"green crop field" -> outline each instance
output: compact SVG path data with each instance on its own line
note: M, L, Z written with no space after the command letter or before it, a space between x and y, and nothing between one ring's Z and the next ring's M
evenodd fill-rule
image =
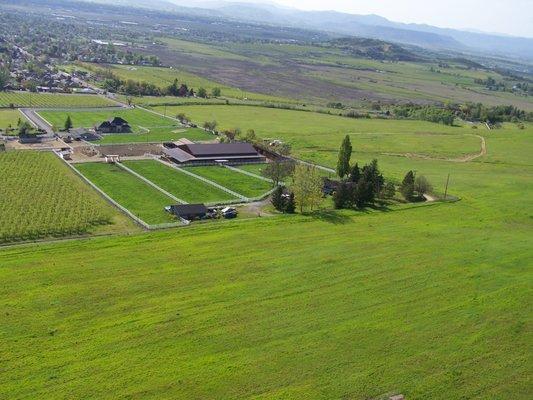
M62 111L40 111L39 114L50 124L59 128L63 127L68 116L70 116L74 127L80 127L91 128L111 117L118 116L126 119L132 128L133 133L115 134L105 135L99 142L105 144L145 142L155 142L174 141L181 138L185 138L195 141L200 141L213 140L213 136L201 129L187 129L180 126L179 122L173 119L164 117L145 110L144 109L124 109L81 111L74 111L70 112Z
M266 181L219 166L204 166L200 167L185 167L184 169L208 179L233 191L246 197L252 198L261 196L272 189L272 184Z
M472 162L462 163L383 156L378 159L386 177L400 179L408 169L416 169L440 189L450 173L450 191L461 198L460 202L397 206L386 212L325 212L304 216L279 216L124 237L95 239L0 250L0 297L3 309L0 342L2 391L5 398L67 398L288 399L375 399L387 393L403 393L407 399L530 399L531 387L533 249L531 245L533 185L533 133L530 128L523 131L504 129L486 133L488 154Z
M125 161L123 164L151 181L163 189L180 199L189 203L210 203L221 202L229 200L236 200L233 196L213 186L185 174L177 171L170 167L166 166L159 162L151 160L142 160L140 161Z
M76 108L89 107L100 107L115 106L118 104L101 96L93 95L67 94L35 93L25 92L0 92L0 108L15 107L41 107L45 108L50 107Z
M148 224L157 224L177 221L171 215L165 212L164 207L168 206L175 203L175 201L156 189L141 180L135 176L115 165L102 163L85 163L74 165L83 175L96 185L115 201Z
M31 240L48 237L68 236L95 232L99 226L110 224L117 213L85 184L57 158L52 153L15 152L0 153L0 174L2 178L0 188L0 243L24 240Z

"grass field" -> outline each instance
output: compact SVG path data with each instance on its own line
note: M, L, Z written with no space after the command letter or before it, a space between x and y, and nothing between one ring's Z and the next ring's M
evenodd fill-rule
M19 92L0 92L0 108L15 107L40 107L44 108L49 107L79 108L84 107L99 107L116 106L116 103L103 97L95 95L61 94L41 93Z
M0 112L0 129L4 131L7 128L11 128L16 129L19 119L23 121L25 120L25 117L17 110L6 109L2 109Z
M77 177L51 153L17 152L0 153L0 173L2 180L0 187L0 243L24 240L32 240L41 238L67 236L96 232L100 226L111 224L117 213L92 190Z
M74 165L84 176L90 180L114 200L145 222L150 225L177 221L171 215L165 212L164 207L168 206L175 203L175 201L138 178L115 165L102 163L85 163Z
M202 167L185 167L184 169L217 183L237 193L249 198L259 197L272 189L272 184L266 181L219 166L204 166Z
M485 129L482 125L476 130L469 125L450 127L440 124L421 121L369 119L354 119L318 113L247 106L185 106L181 107L167 107L172 113L183 112L195 122L217 120L220 130L238 128L245 132L252 128L261 138L280 139L292 145L296 155L318 163L330 163L331 159L336 157L337 152L344 135L350 134L355 154L364 157L379 156L385 153L413 153L438 158L457 158L468 154L479 153L481 144L477 135Z
M213 136L200 129L189 129L181 127L179 123L175 120L140 109L137 108L133 109L125 109L82 111L74 111L70 112L62 111L41 111L38 113L52 125L60 128L64 126L67 116L71 117L74 127L80 127L91 128L109 118L115 116L119 116L127 120L132 128L133 133L119 134L113 134L105 135L100 142L105 144L120 143L149 142L156 142L173 141L182 138L186 138L194 141L213 140Z
M150 160L144 160L140 161L126 161L122 163L178 198L189 203L208 203L221 202L231 200L236 200L233 196L213 186L175 170L156 161Z
M258 399L372 399L387 393L403 393L407 399L531 399L531 355L533 350L531 208L533 196L532 131L500 131L487 133L489 155L474 162L460 163L383 156L379 162L387 177L401 178L407 169L415 169L440 187L451 173L450 192L461 197L461 202L399 207L387 212L335 212L258 219L133 236L70 242L0 250L0 298L4 313L0 338L2 392L7 398L97 398Z

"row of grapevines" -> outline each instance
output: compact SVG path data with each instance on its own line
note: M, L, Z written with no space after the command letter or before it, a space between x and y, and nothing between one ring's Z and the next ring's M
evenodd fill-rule
M0 154L0 243L51 237L55 237L87 233L92 227L111 223L112 209L51 153L43 153L15 151Z

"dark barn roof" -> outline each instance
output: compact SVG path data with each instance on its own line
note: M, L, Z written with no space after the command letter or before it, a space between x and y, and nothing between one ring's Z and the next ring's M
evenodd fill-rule
M163 151L165 155L179 163L210 162L214 162L218 160L238 161L246 160L259 161L264 159L250 143L223 143L201 144L187 143L189 144L179 144L167 143Z
M116 117L116 116L108 119L108 122L114 125L124 125L129 123L121 117Z
M256 149L250 143L218 143L214 144L185 144L178 147L196 157L214 157L237 156L257 156L258 154Z
M208 211L207 207L203 204L179 204L170 206L171 212L176 215L185 217L194 216L204 216Z

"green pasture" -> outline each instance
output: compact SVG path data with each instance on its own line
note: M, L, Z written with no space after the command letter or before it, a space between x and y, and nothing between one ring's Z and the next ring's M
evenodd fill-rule
M52 125L60 129L63 127L68 116L70 116L74 127L80 127L91 128L112 117L118 116L126 119L132 128L133 133L115 134L104 135L100 142L104 144L142 142L156 142L173 141L184 138L195 141L213 140L213 136L201 129L189 129L181 127L178 121L138 108L130 109L117 109L110 110L76 111L66 112L68 111L40 111L39 114Z
M17 124L19 120L24 121L27 119L18 110L4 109L0 109L0 129L4 131L9 128L15 129L17 128Z
M427 176L439 190L450 173L450 192L462 199L458 202L396 207L387 211L323 212L305 216L284 216L195 227L134 236L95 239L0 250L0 299L3 309L0 350L3 360L0 376L4 395L10 398L40 397L45 398L97 398L268 399L372 399L399 392L409 399L529 399L533 324L531 214L533 164L529 156L533 145L531 130L503 130L486 133L489 155L474 162L463 163L384 156L378 159L386 177L400 179L409 168Z
M168 206L176 202L164 194L123 169L112 164L98 163L83 163L75 165L76 169L118 203L148 224L157 224L177 221L171 215L165 212L164 207Z
M95 95L67 94L37 93L25 92L0 92L0 108L15 107L35 107L50 108L57 107L72 108L97 107L116 106L116 103L101 96Z
M249 198L259 197L272 189L272 183L220 166L196 166L194 167L184 167L184 169L202 177L206 178L235 192Z
M248 106L185 106L181 107L166 107L174 113L182 112L197 123L216 120L220 130L240 128L243 133L252 128L262 139L280 139L292 145L294 154L322 164L325 159L335 157L344 135L350 134L355 154L378 156L387 153L412 153L437 158L458 158L465 155L479 153L481 145L480 139L476 136L487 129L481 124L475 130L468 124L452 127L424 121L372 119L355 119L319 113ZM153 109L160 110L159 106Z
M180 199L190 203L211 203L235 200L233 196L221 190L198 179L177 171L170 167L166 166L159 162L152 160L141 160L139 161L124 161L123 164L151 181L163 189Z

